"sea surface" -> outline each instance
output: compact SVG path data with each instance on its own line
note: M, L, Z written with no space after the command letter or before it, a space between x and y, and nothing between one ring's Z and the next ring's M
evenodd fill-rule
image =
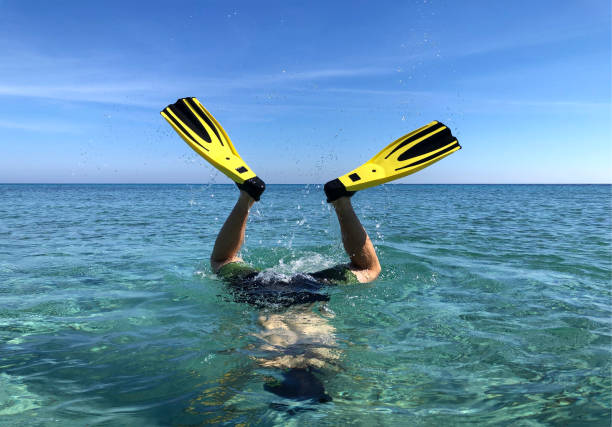
M239 192L233 185L0 185L0 426L151 426L215 424L240 425L510 425L609 426L611 422L611 351L612 191L611 185L388 185L356 193L352 203L375 245L383 268L378 280L370 284L329 287L329 302L285 308L263 308L235 302L226 285L214 276L208 263L214 239ZM272 281L346 262L336 219L318 185L270 185L251 213L242 257ZM301 370L332 399L326 403L277 395L265 385L282 383L292 362L308 365Z

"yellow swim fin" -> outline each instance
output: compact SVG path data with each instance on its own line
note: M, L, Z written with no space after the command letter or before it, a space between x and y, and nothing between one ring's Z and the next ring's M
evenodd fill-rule
M202 105L194 96L180 99L162 110L161 114L189 146L216 168L235 182L239 188L248 192L257 201L266 186L247 165L237 152L226 132L216 120Z
M357 191L398 179L421 170L456 151L461 148L457 140L452 134L449 128L436 120L398 139L387 146L380 152L367 162L350 172L326 183L324 189L327 196L327 201L331 202L343 196L351 196Z

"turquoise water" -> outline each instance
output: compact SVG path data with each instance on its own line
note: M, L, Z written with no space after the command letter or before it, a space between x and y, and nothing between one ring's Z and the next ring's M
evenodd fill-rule
M214 277L207 262L216 234L238 194L232 185L0 185L0 425L110 425L155 426L217 423L263 425L307 424L408 425L611 425L611 186L388 185L356 194L353 205L376 246L384 270L374 284L329 288L330 302L272 312L232 301L225 285ZM324 200L320 185L271 185L250 215L243 258L274 276L313 271L345 261L336 219ZM294 361L304 354L319 354L308 362L333 401L322 404L283 398L264 390L263 384L282 377L279 361ZM291 346L286 325L292 325L302 333ZM277 328L267 328L262 319L276 322Z

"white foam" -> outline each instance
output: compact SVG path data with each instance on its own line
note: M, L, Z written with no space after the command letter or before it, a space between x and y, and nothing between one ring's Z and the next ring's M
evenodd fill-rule
M276 273L290 275L298 273L306 273L313 272L331 267L338 263L329 257L321 255L320 253L313 252L294 259L289 259L286 263L284 259L280 259L278 265L265 270L266 272L270 271Z
M263 271L256 276L258 280L265 284L278 282L281 281L290 281L290 276L286 274L281 273L272 269L268 269Z
M206 279L216 279L217 277L215 274L209 271L201 270L196 270L193 274L198 277Z

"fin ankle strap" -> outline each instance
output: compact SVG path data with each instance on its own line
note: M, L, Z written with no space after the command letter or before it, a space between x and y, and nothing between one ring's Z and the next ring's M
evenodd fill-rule
M236 183L237 187L242 190L248 193L255 201L259 201L261 195L265 190L265 182L256 176L244 181L242 184Z
M328 182L324 185L324 190L327 197L327 202L330 203L342 197L352 197L355 193L355 191L348 191L344 185L338 178L335 179Z

